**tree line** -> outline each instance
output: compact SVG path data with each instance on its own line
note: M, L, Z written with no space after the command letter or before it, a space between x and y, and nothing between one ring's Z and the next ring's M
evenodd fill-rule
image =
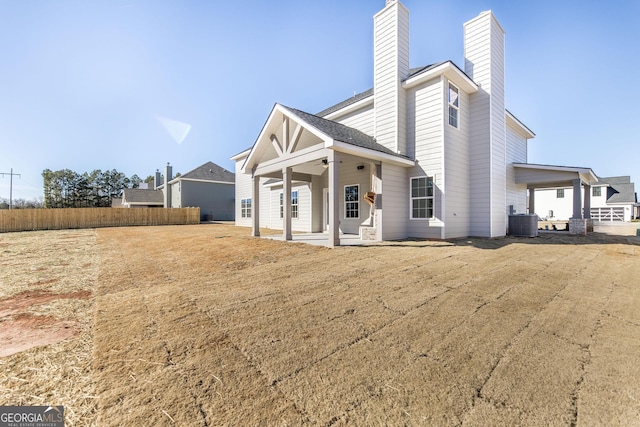
M138 188L140 183L152 181L153 177L149 176L144 180L137 175L129 177L115 169L103 171L99 169L81 174L68 169L53 171L46 169L42 173L44 190L43 207L50 208L106 207L110 207L112 199L122 197L124 188Z

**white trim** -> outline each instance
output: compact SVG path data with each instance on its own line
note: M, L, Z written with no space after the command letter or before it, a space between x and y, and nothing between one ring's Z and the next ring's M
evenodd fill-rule
M181 177L176 178L168 183L172 185L180 181L200 182L209 183L222 184L235 185L235 182L223 181L218 181L202 179L190 178L185 178Z
M454 82L458 87L468 93L474 93L478 91L479 86L450 61L448 61L436 67L418 74L406 80L402 85L406 90L422 83L435 78L441 75L445 75L450 80Z
M236 161L248 156L251 150L251 148L249 148L245 150L229 158L232 160Z
M360 195L361 197L360 190L360 184L348 184L343 186L343 195L344 209L343 216L345 220L356 219L360 219ZM347 194L346 189L348 187L357 187L358 197L356 202L358 207L358 216L356 217L347 217L347 203L355 203L352 201L347 201L346 198Z
M453 128L459 131L461 127L460 121L460 109L461 111L460 102L460 89L452 81L447 79L446 81L445 96L447 108L447 124ZM456 101L459 102L457 106L450 101L451 89L454 88L456 93L457 97ZM456 124L455 126L451 124L451 107L456 111Z
M369 106L374 104L374 94L366 97L352 104L350 104L342 108L322 117L329 120L333 120L344 115L365 107Z
M532 131L518 119L509 111L505 109L505 120L507 125L511 125L511 127L515 129L518 133L526 139L531 139L535 138L535 133Z
M531 169L543 171L552 171L571 172L578 173L580 178L587 184L592 185L599 182L597 175L590 168L572 167L565 166L543 165L539 164L519 163L513 163L514 168Z
M240 211L241 217L246 219L248 218L252 218L252 216L253 202L251 197L247 198L245 198L241 199L240 207L241 207ZM243 209L242 204L244 202L245 202L245 206ZM247 201L249 202L247 207Z
M421 175L409 177L409 221L431 221L436 219L435 212L435 177L431 176L424 174L426 175ZM413 202L414 198L412 194L412 180L420 178L427 178L427 184L429 178L431 178L432 184L432 196L418 197L414 199L419 199L432 200L432 216L423 218L413 218ZM427 209L427 214L428 212L428 206Z
M298 220L299 218L300 207L299 200L300 195L299 190L295 190L291 189L291 220ZM279 191L279 219L284 219L283 215L284 213L284 191ZM296 216L294 216L293 211L293 205L294 207L293 198L293 193L296 193L296 197L297 203L295 204L296 208Z
M349 144L339 141L334 140L327 145L327 148L332 148L336 151L361 157L371 160L375 160L407 167L415 166L415 161L410 159L397 156L370 149Z

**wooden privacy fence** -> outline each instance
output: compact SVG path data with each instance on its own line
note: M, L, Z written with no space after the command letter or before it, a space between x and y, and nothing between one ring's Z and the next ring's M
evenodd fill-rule
M53 209L24 209L0 210L0 232L8 232L42 230L86 228L132 226L177 225L198 224L200 220L200 208L194 208L75 208Z

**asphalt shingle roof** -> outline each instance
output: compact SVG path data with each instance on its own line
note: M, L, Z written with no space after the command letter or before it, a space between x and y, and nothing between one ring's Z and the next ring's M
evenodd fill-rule
M372 137L358 130L336 122L308 113L288 107L282 106L303 120L329 136L335 140L363 148L381 152L387 154L400 157L407 157L398 154L380 144Z
M324 110L316 114L318 116L323 117L371 96L374 94L374 90L375 89L371 88L363 92L356 94L352 97L347 99ZM412 68L409 70L409 74L407 79L415 76L423 72L427 71L431 69L439 66L447 62L451 62L455 67L455 64L451 61L444 61L439 63L438 63L420 67Z
M210 161L182 175L177 178L184 178L212 181L223 182L235 182L235 174Z
M364 99L368 98L374 94L373 88L371 88L366 91L356 94L352 97L347 99L324 110L318 113L317 112L317 116L323 117L357 102Z
M134 188L125 188L123 191L123 200L129 203L164 204L164 199L163 192L159 190L142 189Z

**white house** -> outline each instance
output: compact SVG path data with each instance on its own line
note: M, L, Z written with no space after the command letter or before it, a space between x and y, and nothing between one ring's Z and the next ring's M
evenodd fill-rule
M597 221L627 222L636 217L638 204L634 184L630 180L629 176L598 178L598 183L591 186L590 201L590 218ZM558 187L535 189L535 212L541 218L552 220L567 220L572 217L573 212L572 203L574 192L573 187L562 186ZM580 192L580 197L585 200L585 187Z
M390 240L412 237L443 239L473 236L493 238L506 235L509 213L526 213L527 189L557 181L580 186L594 181L570 168L555 175L557 171L546 166L527 164L527 141L536 135L505 108L505 67L504 30L489 10L464 24L464 67L445 61L416 68L409 67L409 11L400 1L387 0L384 8L374 16L374 87L315 115L276 103L254 145L231 158L236 162L236 225L251 226L253 235L259 235L259 227L282 229L285 238L290 240L292 230L308 232L327 232L329 246L340 245L340 232L359 234L363 239Z

